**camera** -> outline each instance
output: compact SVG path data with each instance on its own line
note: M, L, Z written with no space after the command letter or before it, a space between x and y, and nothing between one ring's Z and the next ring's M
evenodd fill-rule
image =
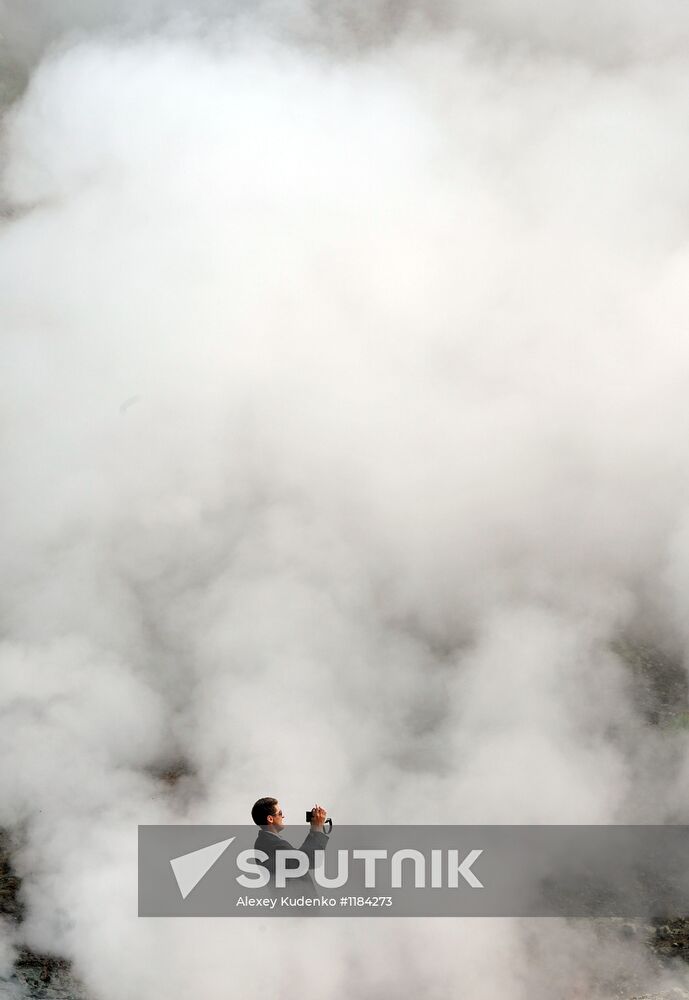
M333 823L331 818L327 818L324 823L324 830L327 826L327 831L328 835L331 832ZM313 810L306 811L306 822L311 823L313 819Z

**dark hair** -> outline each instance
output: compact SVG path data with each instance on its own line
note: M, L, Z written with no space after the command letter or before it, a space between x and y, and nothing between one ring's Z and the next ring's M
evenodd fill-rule
M275 814L273 813L278 800L272 797L265 797L258 800L252 807L251 814L254 823L260 826L267 825L267 817Z

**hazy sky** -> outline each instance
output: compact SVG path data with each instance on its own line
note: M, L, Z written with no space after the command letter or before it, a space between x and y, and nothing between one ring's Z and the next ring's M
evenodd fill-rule
M473 1000L553 997L553 984L623 959L589 940L590 929L547 928L554 941L535 958L531 929L511 922L277 922L138 921L135 914L136 824L150 822L247 822L255 798L274 793L295 822L318 799L342 822L688 822L689 737L647 726L614 643L622 636L649 642L682 662L689 639L689 299L688 7L680 3L511 0L371 3L357 11L331 2L197 3L0 2L1 129L0 326L3 342L1 540L5 570L2 588L0 824L17 831L28 913L21 940L73 957L95 1000L216 998L446 996L448 981ZM168 791L154 773L183 758L191 774ZM11 962L13 934L8 928L0 959Z

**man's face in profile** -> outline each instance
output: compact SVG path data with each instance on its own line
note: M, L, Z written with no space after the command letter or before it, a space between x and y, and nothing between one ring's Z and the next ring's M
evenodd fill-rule
M267 817L267 823L270 828L276 832L284 829L285 823L285 817L280 803L279 802L275 804L273 814Z

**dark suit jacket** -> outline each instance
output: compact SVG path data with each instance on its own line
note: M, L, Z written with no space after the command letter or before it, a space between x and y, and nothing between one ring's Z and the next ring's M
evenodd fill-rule
M275 856L278 851L294 850L293 846L283 837L269 831L261 827L254 846L258 850L265 852L268 857L265 862L259 862L271 872L271 885L274 885L275 869ZM328 842L328 835L321 831L310 831L299 849L309 857L309 869L314 868L314 851L320 849L325 849ZM311 877L308 873L298 879L287 880L287 885L302 892L312 893L314 889ZM297 866L297 861L287 861L287 869Z

